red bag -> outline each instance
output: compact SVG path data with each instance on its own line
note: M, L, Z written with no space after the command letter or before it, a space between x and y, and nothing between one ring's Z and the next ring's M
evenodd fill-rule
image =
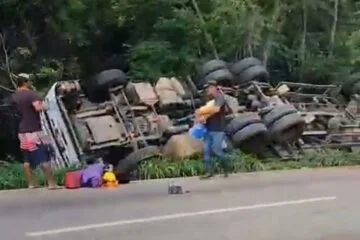
M82 171L72 171L70 172L66 172L64 182L65 188L70 189L76 189L81 187L81 179Z

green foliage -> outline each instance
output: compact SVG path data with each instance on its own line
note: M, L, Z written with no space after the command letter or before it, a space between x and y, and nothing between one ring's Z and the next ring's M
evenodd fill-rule
M49 1L39 0L31 2L15 1L4 1L1 5L0 16L1 34L6 36L5 43L8 54L11 58L10 66L14 73L24 71L35 73L41 78L37 83L41 87L48 86L51 81L91 74L107 67L118 67L128 70L133 77L139 80L151 80L160 76L189 74L204 61L213 58L215 53L226 60L235 61L245 56L254 55L264 60L272 71L274 80L292 80L312 82L324 82L335 81L350 72L358 71L360 66L359 59L359 4L358 0L309 1L270 0L266 1L234 0L135 0L131 1L119 0L106 1L96 0ZM120 59L108 65L109 59L115 55ZM5 66L4 54L1 50L0 65ZM59 63L56 68L47 64L53 61ZM68 65L77 66L73 68Z
M22 72L34 74L36 89L41 90L48 88L54 81L84 77L85 81L90 75L107 68L122 68L133 78L138 81L154 81L161 76L184 76L193 73L204 62L217 56L231 62L247 56L254 56L264 60L270 72L273 83L284 80L317 83L347 83L349 74L360 71L360 39L359 24L360 0L304 0L300 1L280 0L112 0L76 0L54 1L36 0L30 1L8 0L0 2L0 99L5 98L4 89L10 90L15 87L7 71L18 73Z
M332 167L360 165L360 156L356 153L349 153L331 150L320 153L308 154L303 155L298 161L285 161L278 159L274 159L264 162L250 155L246 155L239 152L234 153L230 166L231 173L264 171L277 170L282 170L308 168ZM149 160L139 165L138 174L139 179L149 179L172 178L198 176L204 173L203 163L199 157L185 160L175 160L160 158ZM21 165L13 163L2 167L0 164L0 190L26 188L26 182ZM59 169L55 174L57 182L62 186L64 183L64 176L67 170L75 170L75 167L68 169ZM44 178L40 170L36 170L36 175L40 184L44 186ZM221 169L219 162L214 161L214 166L215 172L220 173Z
M20 164L10 164L9 166L5 167L0 167L0 190L11 189L16 189L25 188L27 187L27 183L24 175L22 165ZM64 169L62 169L55 172L55 178L58 183L58 184L63 185L64 183L64 178L65 172L68 170ZM44 177L41 171L36 169L35 174L36 178L37 176L37 181L40 185L44 185L45 184Z

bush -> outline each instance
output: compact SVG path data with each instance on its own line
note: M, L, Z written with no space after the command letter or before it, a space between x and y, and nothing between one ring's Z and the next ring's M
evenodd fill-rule
M242 172L248 172L293 169L327 167L345 166L360 165L360 156L356 153L348 153L339 151L329 150L321 153L307 154L303 155L296 161L286 161L278 159L272 159L264 162L250 155L239 153L234 154L230 166L231 172L235 173ZM153 179L168 178L185 177L198 176L204 173L204 169L201 161L198 156L197 158L184 160L183 161L160 158L152 159L141 164L138 171L138 179ZM17 189L26 187L26 181L20 164L11 164L6 167L0 167L0 190L9 189ZM63 169L56 171L55 176L58 184L63 185L65 172L70 169ZM37 170L38 182L44 185L44 178L41 171ZM218 162L214 161L215 172L220 173L221 169Z

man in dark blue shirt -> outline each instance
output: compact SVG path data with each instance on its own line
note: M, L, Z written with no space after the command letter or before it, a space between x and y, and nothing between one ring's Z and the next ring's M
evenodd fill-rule
M221 161L225 176L226 177L228 176L229 166L229 161L228 157L224 153L223 148L223 144L225 140L225 126L226 124L225 119L227 106L224 96L218 88L216 82L211 81L205 86L206 90L206 93L210 98L214 100L214 107L208 109L206 113L204 112L200 113L203 115L211 115L205 121L205 125L207 130L207 134L204 140L204 163L207 173L202 178L209 178L213 176L213 165L211 161L212 153L216 157L220 159Z

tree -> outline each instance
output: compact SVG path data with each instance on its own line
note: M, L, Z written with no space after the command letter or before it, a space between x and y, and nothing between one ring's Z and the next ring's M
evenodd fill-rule
M9 0L0 2L0 89L8 91L14 88L12 76L21 72L34 73L35 83L39 89L45 88L60 79L81 78L86 80L91 75L108 68L121 68L136 80L154 81L161 76L183 76L197 72L202 63L214 58L220 58L230 62L235 62L246 56L254 56L263 60L271 73L272 81L300 81L316 83L344 82L349 74L359 71L360 63L359 0L303 0L299 1L281 0L110 0L73 0L53 1L35 0L31 1L19 0Z

